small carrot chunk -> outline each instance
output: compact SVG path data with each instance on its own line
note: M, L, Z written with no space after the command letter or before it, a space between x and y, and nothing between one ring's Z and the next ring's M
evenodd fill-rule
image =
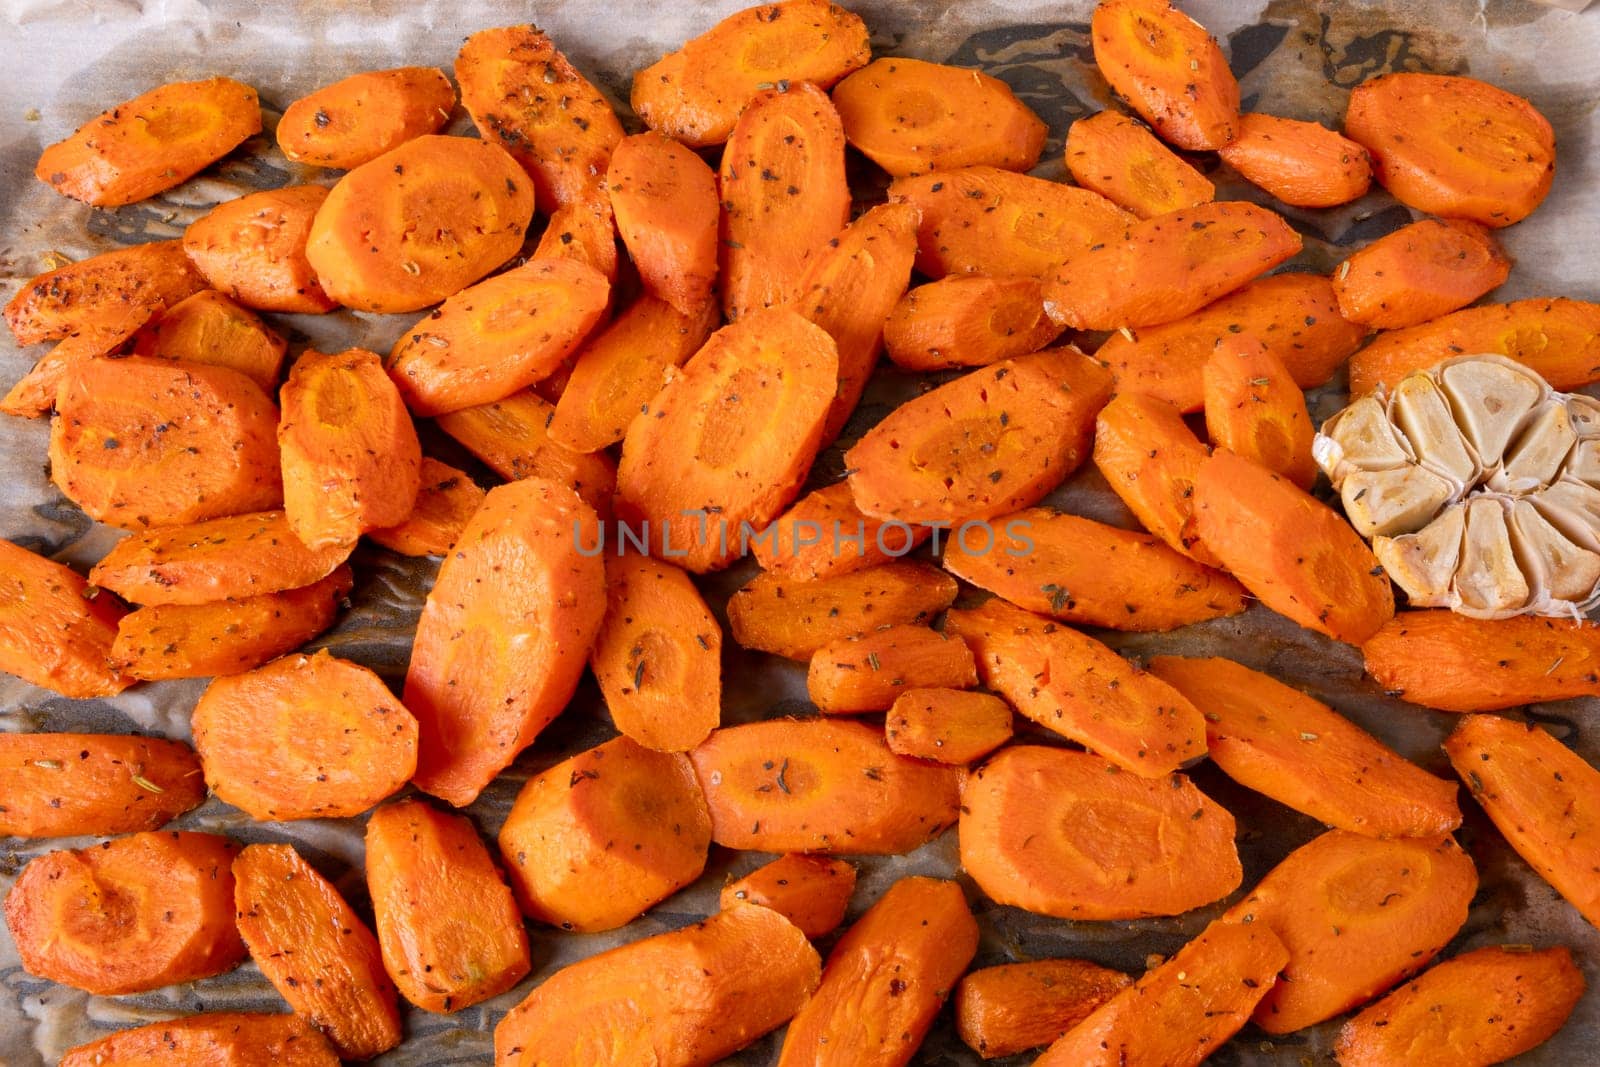
M942 833L956 821L960 771L904 758L888 750L880 731L857 722L811 718L806 720L768 720L719 729L689 755L709 806L715 843L742 850L820 852L836 854L899 854L911 851Z
M1366 194L1371 184L1371 166L1365 148L1318 123L1258 113L1243 113L1234 139L1219 149L1220 158L1247 180L1288 205L1306 208L1328 208L1351 202Z
M1188 427L1175 407L1160 398L1133 393L1119 393L1098 413L1093 458L1107 483L1145 528L1171 548L1208 567L1220 567L1220 561L1199 538L1193 506L1193 482L1209 452Z
M261 971L296 1012L310 1019L344 1059L367 1060L399 1044L402 1037L395 986L384 970L378 941L337 890L288 844L252 844L243 849L233 863L234 894L238 929Z
M1010 739L1013 733L1011 709L1005 702L989 694L950 688L908 688L897 696L887 715L885 729L888 748L897 754L953 765L968 765L981 759Z
M986 1060L1013 1055L1054 1042L1122 989L1132 984L1132 979L1123 973L1079 959L1057 958L992 966L970 972L959 983L954 998L957 1030L964 1042Z
M720 205L716 173L694 151L653 131L623 139L612 154L605 181L620 235L639 271L646 290L687 316L711 299L717 275L718 228Z
M0 796L6 797L0 811L0 835L23 838L38 838L89 835L101 836L155 830L204 801L206 789L195 752L181 742L133 736L72 733L0 733Z
M133 681L108 663L119 623L127 608L112 596L91 595L90 583L69 568L0 538L0 669L27 682L76 699L116 695Z
M339 1067L339 1058L323 1036L309 1020L293 1014L210 1012L128 1028L67 1051L58 1067L144 1067L158 1063L170 1067L257 1062L283 1067Z
M276 142L288 159L317 166L347 170L355 168L416 137L437 132L448 120L456 102L455 90L442 70L435 67L405 67L359 73L325 86L289 104L276 127Z
M1101 0L1092 15L1091 34L1095 61L1106 82L1170 143L1189 151L1218 150L1234 139L1240 126L1240 89L1217 43L1202 26L1167 0Z
M926 623L952 603L958 592L957 582L947 574L926 563L898 560L814 581L794 581L772 573L759 574L731 596L726 609L734 641L744 648L776 654L794 660L808 661L816 651L831 642L899 624Z
M531 259L570 259L590 267L614 285L618 277L619 259L616 224L610 200L601 190L597 189L558 208L550 216Z
M35 168L35 175L62 195L100 207L116 207L143 200L177 186L262 130L262 116L255 89L225 77L161 85L106 111L77 129L71 136L44 149Z
M721 908L729 909L740 903L751 903L774 910L796 925L808 939L818 939L832 932L843 920L856 884L856 868L847 862L823 856L789 853L723 886L720 897Z
M1305 397L1288 368L1258 339L1243 336L1220 342L1207 361L1203 372L1206 427L1211 443L1285 477L1302 489L1309 490L1315 482L1318 468L1311 449L1315 434Z
M300 185L250 194L218 205L187 228L182 239L186 253L211 285L245 306L261 310L297 313L323 313L338 305L324 290L307 256L306 246L315 216L328 198L328 189L317 185Z
M1476 223L1463 220L1424 219L1383 236L1350 256L1333 273L1333 284L1342 314L1349 320L1380 329L1397 329L1418 325L1459 310L1504 283L1513 265L1489 232Z
M135 993L221 974L245 959L245 946L233 922L234 880L229 868L240 846L224 837L203 832L140 832L89 848L50 852L27 863L3 902L5 917L23 968L30 974L105 997Z
M29 279L4 307L4 317L19 345L30 345L49 340L58 340L92 329L98 321L126 322L132 309L158 310L169 307L204 289L206 284L184 253L181 241L171 240L130 245L61 266ZM121 336L130 336L134 326Z
M856 508L848 480L813 491L798 500L769 527L770 535L753 541L753 554L760 565L771 575L793 581L806 582L835 577L905 555L927 538L932 529L866 516Z
M456 542L465 526L482 502L485 492L466 473L424 455L419 469L420 487L414 507L406 518L396 525L367 531L369 539L397 553L407 556L444 556Z
M812 701L823 713L836 714L887 710L905 690L918 687L971 688L977 684L976 666L968 646L924 626L900 625L829 643L812 654L807 677L807 690Z
M895 307L884 326L885 347L890 360L905 370L919 371L981 366L1040 350L1062 332L1044 313L1042 284L1035 278L999 278L971 275L955 275L911 289Z
M244 374L269 395L276 392L287 341L253 313L215 290L203 290L170 306L135 335L131 354L228 367Z
M1068 131L1065 149L1065 163L1075 182L1143 219L1210 202L1215 199L1215 186L1190 164L1167 148L1144 125L1113 110L1104 110L1074 122Z

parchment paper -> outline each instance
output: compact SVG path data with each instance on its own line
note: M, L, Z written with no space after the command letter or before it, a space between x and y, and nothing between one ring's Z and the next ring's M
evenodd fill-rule
M283 106L311 89L355 71L407 64L450 64L463 36L483 27L535 21L620 104L632 72L740 5L736 0L536 0L327 0L257 4L242 0L0 0L0 299L45 267L50 250L76 258L125 242L174 237L211 203L257 187L334 179L331 173L289 165L260 137L203 176L150 203L102 213L55 196L30 176L37 153L103 108L166 80L228 74L259 87L270 128ZM1555 189L1541 211L1502 236L1519 265L1499 299L1545 294L1599 299L1600 193L1596 193L1600 20L1508 0L1388 0L1382 3L1195 0L1185 6L1223 39L1242 82L1246 107L1338 125L1349 86L1386 69L1472 73L1531 97L1554 124L1561 147ZM1061 141L1071 120L1107 105L1107 91L1093 70L1086 33L1090 0L861 1L877 51L978 66L1010 83L1050 124L1051 138L1039 175L1061 178ZM1450 774L1438 746L1452 719L1386 699L1363 674L1357 651L1316 637L1261 609L1167 635L1104 635L1126 654L1225 654L1310 691L1434 772ZM198 1010L285 1010L253 964L221 977L131 998L92 997L25 975L8 934L0 929L0 1067L36 1067L109 1030ZM492 1024L542 979L574 958L684 924L713 909L725 877L757 867L766 857L715 850L703 879L620 932L582 937L533 928L534 974L508 995L451 1017L409 1011L404 1045L378 1062L399 1067L490 1062ZM1447 952L1502 942L1571 945L1592 984L1600 977L1600 936L1517 858L1467 799L1461 839L1476 859L1483 882L1466 927ZM1070 954L1135 971L1197 933L1224 904L1172 919L1094 924L1057 921L990 904L966 882L984 935L975 965ZM90 523L47 482L44 422L0 420L0 534L79 566L94 562L117 536ZM414 622L436 566L364 547L355 556L358 584L339 626L316 643L401 681ZM0 729L141 731L182 738L203 681L141 686L111 701L71 702L0 676ZM225 832L245 841L292 841L363 910L361 819L258 825L214 798L173 826ZM586 681L569 709L469 811L486 836L494 833L527 775L614 733L592 683ZM1321 827L1199 765L1197 783L1238 817L1246 887ZM725 723L805 711L803 667L741 651L727 642ZM1288 212L1307 238L1301 268L1326 271L1351 248L1410 220L1410 214L1381 193L1330 212ZM1329 1064L1333 1022L1280 1040L1248 1028L1211 1060L1222 1065ZM297 346L360 343L384 352L409 321L348 314L275 318ZM959 876L952 834L909 857L863 860L852 918L896 878L912 872ZM1600 1063L1600 990L1587 995L1566 1030L1518 1063L1556 1067ZM1528 708L1592 761L1600 761L1599 702L1591 699ZM1132 523L1092 470L1078 474L1051 501L1107 522ZM846 435L846 443L916 387L907 377L881 371ZM926 1064L976 1064L943 1013L917 1059ZM89 840L29 842L0 840L0 893L30 857ZM0 337L0 386L9 386L44 349L21 351ZM716 609L752 573L748 564L704 583ZM726 1061L757 1066L774 1062L777 1034ZM1344 402L1337 382L1313 398L1319 421ZM449 462L469 462L440 435L427 435L426 447ZM1261 197L1219 169L1219 197ZM814 483L839 477L838 448L819 458Z

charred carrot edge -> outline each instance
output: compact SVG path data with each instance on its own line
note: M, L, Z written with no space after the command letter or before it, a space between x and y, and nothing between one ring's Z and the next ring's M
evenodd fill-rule
M1513 265L1490 233L1478 224L1463 220L1423 219L1382 237L1349 256L1333 273L1333 284L1342 314L1349 320L1380 329L1398 329L1417 325L1461 309L1505 282Z
M44 558L9 541L0 540L0 671L13 674L27 682L75 698L111 696L127 688L134 680L112 667L109 662L119 622L127 608L113 595L92 595L91 584L69 567Z
M1198 23L1165 0L1101 0L1094 12L1090 28L1096 65L1109 83L1167 141L1186 150L1217 150L1232 141L1239 130L1239 87L1216 41Z
M1192 166L1165 146L1144 125L1115 111L1105 110L1074 122L1068 130L1064 162L1076 183L1101 195L1142 219L1213 201L1215 186Z
M813 703L825 713L846 713L887 710L908 687L971 688L977 684L977 669L971 653L966 644L923 626L903 625L877 630L863 636L830 643L814 653L808 669L807 689Z
M1207 432L1211 443L1281 475L1299 487L1308 491L1316 480L1317 468L1311 449L1315 432L1303 393L1285 365L1265 345L1253 337L1241 336L1222 341L1212 352L1203 372Z
M19 345L30 345L49 340L60 340L90 328L102 316L121 322L129 306L169 307L205 288L205 282L184 253L181 240L167 240L138 244L67 263L29 279L5 305L3 315Z
M896 754L963 766L975 762L1010 740L1013 732L1011 708L1004 701L990 694L949 688L912 688L904 691L896 698L886 717L886 743Z
M154 830L205 800L205 785L195 752L182 742L132 736L73 733L0 733L0 795L7 797L0 815L0 835L29 838L92 835L100 836Z
M775 574L759 574L729 598L727 611L732 637L743 648L774 653L793 660L809 660L818 649L837 639L861 635L887 626L929 621L953 602L959 589L953 578L927 563L898 560L814 581L794 581Z
M775 910L792 922L810 939L818 939L832 932L842 922L857 880L856 867L843 860L799 853L789 853L725 885L720 893L720 905L724 910L746 902Z
M954 999L957 1030L964 1042L985 1059L1009 1056L1053 1042L1133 981L1126 975L1081 959L1060 958L1005 964L972 971L960 980Z
M287 159L348 171L415 137L436 132L448 121L456 102L455 90L442 70L435 67L406 67L359 73L320 88L288 105L281 116L274 137Z

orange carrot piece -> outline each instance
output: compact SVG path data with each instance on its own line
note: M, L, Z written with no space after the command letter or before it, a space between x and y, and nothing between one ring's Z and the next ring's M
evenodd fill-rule
M5 917L24 971L101 997L136 993L221 974L243 961L246 949L234 927L232 861L240 846L224 837L203 832L141 832L78 850L60 850L37 857L25 866L4 900Z
M1234 817L1178 773L1158 779L1118 773L1115 765L1091 754L1031 745L1009 746L972 773L963 789L960 832L961 864L990 899L1035 913L1077 920L1125 919L1179 914L1225 897L1241 884L1242 870L1234 843Z
M1122 989L1132 984L1132 979L1120 972L1079 959L1057 958L992 966L967 973L956 989L954 1004L957 1030L964 1042L986 1060L1013 1055L1054 1042Z
M513 987L531 969L527 934L511 892L472 823L466 816L446 814L419 800L405 800L376 809L368 820L365 837L365 864L377 935L385 968L408 1001L427 1011L452 1013L489 999Z
M859 511L847 480L814 491L796 501L770 528L770 535L753 541L753 556L769 574L794 581L808 582L837 576L866 567L878 565L908 553L927 538L932 530L927 526L910 527L896 521L868 517Z
M713 841L726 847L745 850L821 852L837 854L898 854L909 852L939 835L956 821L960 771L904 758L889 751L880 730L843 720L811 719L806 720L768 720L719 729L689 755L710 809Z
M1366 194L1371 184L1371 166L1364 147L1317 123L1258 113L1241 114L1235 138L1219 149L1219 157L1247 180L1288 205L1307 208L1327 208L1351 202Z
M369 539L399 554L409 556L443 556L450 550L486 494L466 473L424 455L419 470L421 484L415 505L409 515L398 525L366 531Z
M1205 752L1205 732L1202 714L1181 694L1087 635L993 599L975 608L947 612L944 628L965 640L976 655L981 679L1026 717L1100 754L1113 763L1142 777L1160 778Z
M1144 125L1116 111L1104 110L1074 122L1068 130L1065 149L1065 163L1074 180L1142 219L1210 202L1215 199L1215 187L1200 172L1161 143Z
M261 971L296 1012L311 1019L344 1059L367 1060L399 1044L402 1036L395 986L384 971L378 940L336 889L288 844L252 844L243 849L233 863L234 893L238 929Z
M357 167L416 137L437 132L448 120L456 102L455 90L442 70L435 67L405 67L359 73L322 87L288 105L276 127L276 142L288 159L312 165L346 170Z
M1341 516L1282 477L1220 448L1201 464L1193 482L1196 529L1202 541L1262 604L1307 628L1359 646L1379 630L1394 614L1393 589L1369 547Z
M1478 224L1464 220L1424 219L1382 237L1348 257L1333 273L1333 285L1344 317L1381 330L1416 326L1460 309L1504 283L1513 265L1490 233Z
M132 354L229 367L247 376L268 394L276 393L287 342L253 313L214 290L203 290L169 307L134 336Z
M175 187L219 159L262 129L261 112L255 89L229 78L212 78L203 81L166 83L108 110L78 128L71 136L46 148L37 162L34 175L63 195L100 207L115 207L143 200Z
M144 1067L159 1064L169 1067L196 1067L203 1064L239 1064L255 1062L283 1067L339 1067L339 1058L323 1036L308 1019L292 1014L209 1012L125 1029L67 1051L58 1067Z
M138 244L96 255L49 270L27 281L4 307L4 317L19 345L30 345L49 340L59 340L91 330L97 323L125 324L134 309L157 310L169 307L204 289L206 284L183 251L181 241L171 240Z
M1279 214L1247 202L1214 202L1136 222L1119 237L1069 258L1045 284L1045 309L1059 325L1081 329L1116 329L1152 326L1184 318L1299 253L1303 240Z
M1048 126L1002 81L979 71L903 57L881 58L843 79L831 92L850 144L896 178L983 164L1013 171L1026 171L1038 164Z
M833 641L900 624L928 622L953 602L959 589L953 578L929 564L911 561L894 561L814 581L796 581L771 573L759 574L731 596L726 607L733 640L743 648L772 653L794 660L808 661L817 650Z
M888 713L885 725L886 741L890 750L900 755L955 765L966 765L976 762L1009 740L1013 733L1011 709L1005 702L991 694L935 687L906 689L896 698Z
M1168 142L1190 151L1220 149L1234 139L1239 129L1239 87L1216 41L1199 24L1167 0L1101 0L1092 15L1091 32L1095 62L1108 83Z
M187 228L182 241L187 254L211 285L247 307L269 311L321 314L338 306L323 288L307 257L306 246L314 218L330 194L325 187L314 185L300 185L250 194L218 205Z
M1220 561L1201 540L1197 532L1192 498L1195 477L1210 452L1192 433L1176 408L1160 398L1133 393L1120 393L1098 413L1094 443L1094 462L1112 489L1146 529L1171 548L1208 567L1220 567Z
M613 153L605 180L619 231L647 291L687 316L711 299L717 273L718 226L720 206L716 174L694 151L653 131L622 139Z
M69 368L96 357L120 358L129 338L155 318L157 311L149 307L129 311L120 325L100 323L55 345L18 380L0 401L0 412L26 418L35 418L50 414L56 404L61 383Z
M851 197L845 174L845 138L840 119L826 93L810 83L798 83L787 91L767 91L756 96L742 113L723 152L718 178L722 207L719 232L721 288L724 311L730 322L754 310L786 304L799 295L802 278L833 236L849 221Z
M1284 1034L1323 1021L1369 999L1426 966L1463 925L1479 879L1471 859L1450 837L1377 839L1332 829L1291 853L1222 918L1272 930L1290 952L1279 983L1271 988L1253 1015L1255 1023L1270 1034Z
M978 929L958 882L909 876L896 882L842 937L829 956L818 989L790 1023L777 1066L897 1067L911 1062L942 1006L978 949Z
M415 785L458 807L467 805L565 707L582 675L588 651L601 624L605 601L603 561L579 550L597 542L599 534L595 513L570 488L536 477L491 489L441 566L418 623L402 700L419 722L421 743Z
M1325 705L1272 678L1227 659L1160 656L1150 661L1149 670L1200 707L1207 722L1207 748L1212 760L1233 779L1327 825L1375 837L1435 837L1455 831L1461 820L1455 785L1422 770Z
M1207 361L1203 372L1206 426L1211 443L1281 475L1307 491L1316 480L1317 468L1311 449L1315 433L1304 395L1287 367L1258 339L1242 336L1220 342Z
M808 939L818 939L832 932L842 922L856 883L856 869L848 862L823 856L789 853L723 886L719 905L727 910L741 903L750 903L775 910L797 926Z
M1063 332L1044 313L1042 284L1035 278L955 275L911 289L895 307L884 326L884 343L889 358L904 370L923 371L985 365L1038 351Z
M902 404L858 441L844 456L857 508L869 515L906 522L955 524L992 517L1032 505L1061 483L1089 454L1095 415L1110 397L1111 375L1076 349L1068 346L1006 360L973 372Z
M72 733L0 733L0 835L23 838L110 835L155 830L204 801L205 789L199 763L193 751L182 742L132 736Z
M613 284L617 282L619 265L616 224L610 199L599 189L556 209L551 215L531 259L571 259L589 266Z
M971 688L977 684L976 665L966 644L924 626L900 625L829 643L813 654L808 668L807 689L812 702L826 714L886 711L904 691L915 687Z
M90 583L71 569L0 538L0 669L27 682L73 698L112 697L133 682L108 663L118 623L127 609L112 596L91 595Z

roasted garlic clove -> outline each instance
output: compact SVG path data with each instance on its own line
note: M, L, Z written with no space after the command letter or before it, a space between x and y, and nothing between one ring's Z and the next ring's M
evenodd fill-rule
M1526 416L1549 392L1548 386L1536 375L1508 359L1480 358L1446 364L1440 371L1440 381L1452 407L1456 423L1483 464L1491 465L1502 455Z
M1564 461L1578 440L1564 402L1551 399L1532 414L1528 424L1506 453L1500 471L1490 479L1490 486L1497 491L1520 494L1534 491L1556 480Z
M1418 529L1455 497L1455 488L1442 478L1419 466L1407 466L1388 470L1357 471L1345 479L1340 492L1347 518L1364 537L1404 533Z
M1410 444L1420 464L1463 488L1475 483L1481 470L1478 459L1456 421L1454 413L1444 393L1432 379L1423 373L1406 376L1398 385L1390 404L1390 417Z
M1539 598L1578 603L1591 599L1600 585L1600 553L1576 543L1561 530L1543 517L1533 504L1525 499L1512 502L1510 520L1512 541L1524 574L1530 578Z
M1327 422L1313 444L1314 457L1337 487L1345 476L1356 471L1370 471L1394 469L1414 463L1414 457L1389 419L1384 401L1380 396L1367 396L1355 402Z
M1460 559L1456 572L1454 591L1459 601L1459 610L1466 614L1489 618L1518 613L1529 603L1533 590L1521 568L1512 544L1504 506L1499 499L1480 496L1465 503L1466 519Z
M1375 537L1372 546L1375 554L1390 576L1408 596L1414 607L1450 607L1453 601L1452 589L1461 551L1464 530L1465 508L1458 505L1446 510L1420 531L1395 538Z

